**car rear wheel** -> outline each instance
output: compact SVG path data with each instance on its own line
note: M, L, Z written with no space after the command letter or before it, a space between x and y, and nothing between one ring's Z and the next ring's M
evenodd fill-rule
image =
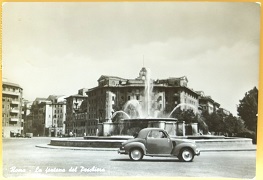
M185 162L191 162L194 158L194 154L192 150L188 148L183 148L180 153L179 156L179 160Z
M143 157L143 153L141 149L135 148L131 150L130 149L129 155L130 159L136 161L138 161L142 159Z

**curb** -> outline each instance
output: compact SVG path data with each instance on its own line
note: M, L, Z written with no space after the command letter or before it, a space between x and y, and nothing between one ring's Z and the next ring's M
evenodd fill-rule
M202 150L201 148L200 152L217 152L232 151L256 151L256 149L206 149Z
M60 146L54 146L47 144L39 144L41 145L36 145L34 146L39 148L54 149L59 149L74 150L79 150L94 151L116 151L119 149L117 148L100 148L84 147L76 147Z

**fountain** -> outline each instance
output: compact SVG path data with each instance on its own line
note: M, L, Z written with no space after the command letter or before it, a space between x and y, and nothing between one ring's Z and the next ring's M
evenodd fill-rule
M199 114L200 113L197 107L190 104L185 103L181 103L177 105L171 112L168 117L172 117L171 116L174 112L174 111L183 106L187 106L191 108L194 112L195 114Z
M115 114L112 115L112 118L113 120L115 116L120 113L124 114L129 120L130 118L129 114L128 114L124 111L117 111L113 113Z
M147 71L145 79L145 84L144 99L144 111L147 116L145 117L149 117L151 116L150 112L151 114L150 110L152 109L150 109L152 101L152 97L151 99L152 95L153 85L150 78L150 71L148 68Z
M136 99L132 99L126 102L122 110L114 112L112 116L110 121L103 123L103 128L101 128L103 132L99 132L102 136L125 135L132 135L136 133L140 130L147 127L157 127L165 129L170 135L185 135L184 124L182 123L178 123L176 119L169 116L165 118L158 117L160 110L153 108L153 82L150 77L150 70L145 68L142 78L144 81L144 88L143 97L140 101ZM116 115L122 113L125 117L120 118L116 117ZM173 111L177 109L175 108Z

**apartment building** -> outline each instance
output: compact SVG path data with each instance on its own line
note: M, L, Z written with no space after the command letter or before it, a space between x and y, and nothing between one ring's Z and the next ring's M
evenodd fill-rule
M29 115L27 117L28 119L32 119L32 132L34 136L46 136L46 125L45 127L46 121L46 116L45 114L46 106L48 103L52 103L46 98L41 98L37 97L33 102L31 107L31 111Z
M66 96L62 95L50 95L47 99L47 100L51 101L47 103L45 109L45 120L46 136L56 137L61 136L65 134L65 130L66 110Z
M22 135L26 135L26 133L32 133L33 125L33 120L31 114L30 116L31 112L31 107L33 102L27 100L23 100L23 105L22 109L23 113L22 114L22 118L24 121L24 134Z
M23 128L24 124L22 117L23 112L22 111L22 107L23 103L22 99L23 93L23 89L17 84L9 82L3 82L2 85L2 137L13 137L17 135L22 135L24 130Z
M65 98L66 100L66 111L65 130L65 134L67 135L78 136L83 136L86 130L85 129L87 117L87 105L88 107L87 101L88 97L86 94L86 90L85 88L78 90L78 94L72 95Z
M32 121L32 131L35 137L36 136L42 136L57 137L62 135L65 134L65 124L64 124L66 117L66 107L65 96L50 95L48 98L36 98L31 107L31 113L27 116L27 120L30 126L30 121Z

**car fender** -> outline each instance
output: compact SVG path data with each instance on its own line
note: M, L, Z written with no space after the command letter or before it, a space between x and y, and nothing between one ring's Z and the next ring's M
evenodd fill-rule
M133 142L126 144L124 147L125 151L128 152L133 148L138 148L142 149L144 154L146 154L146 148L144 144L140 142Z
M181 143L177 145L173 148L172 153L173 155L178 156L180 153L181 149L185 148L189 148L193 150L193 152L195 152L196 146L195 144L191 143L190 143L184 142L186 143Z

